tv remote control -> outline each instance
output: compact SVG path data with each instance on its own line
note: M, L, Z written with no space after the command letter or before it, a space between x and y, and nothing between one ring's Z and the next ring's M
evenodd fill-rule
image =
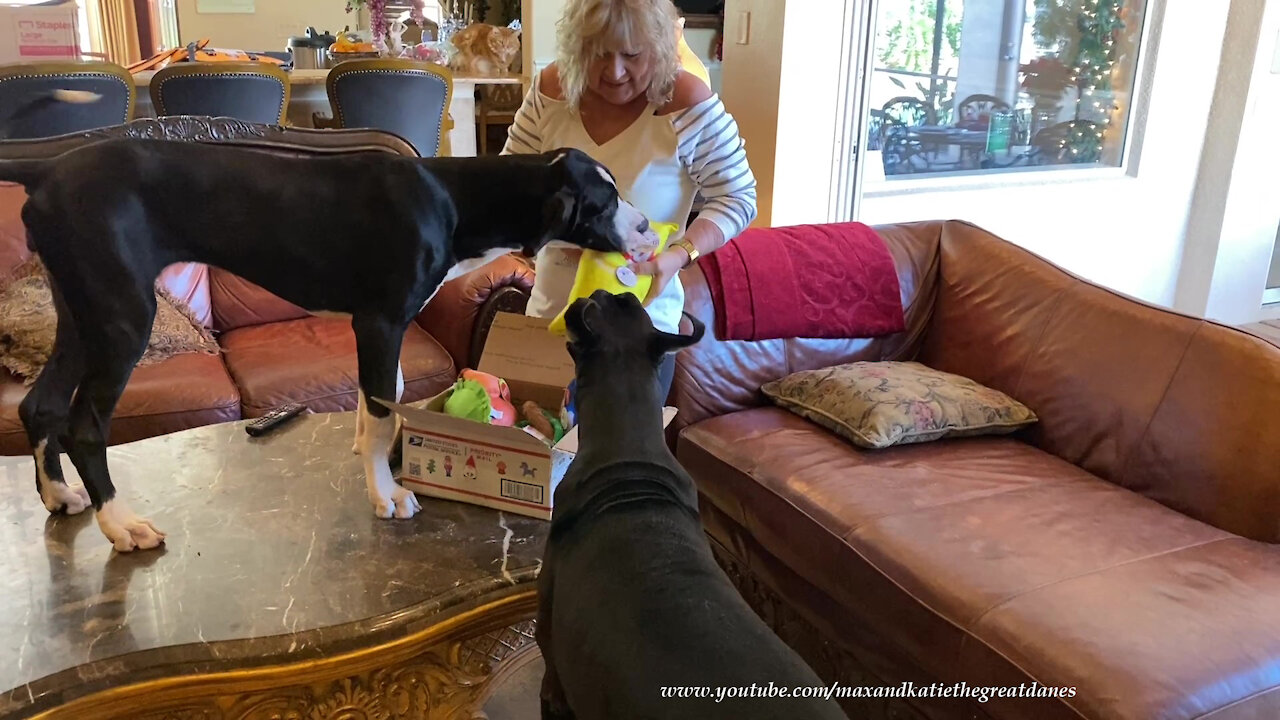
M249 436L258 437L265 435L306 410L306 406L298 403L292 403L275 408L263 416L251 422L244 427Z

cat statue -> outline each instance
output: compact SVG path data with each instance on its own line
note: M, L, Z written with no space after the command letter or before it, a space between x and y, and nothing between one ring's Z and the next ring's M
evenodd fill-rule
M480 76L497 76L509 72L512 63L520 53L520 36L521 32L518 28L500 27L484 23L474 23L452 35L450 41L457 51L449 64L457 72Z

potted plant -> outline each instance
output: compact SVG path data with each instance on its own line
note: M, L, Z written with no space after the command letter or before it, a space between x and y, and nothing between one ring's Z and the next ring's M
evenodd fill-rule
M1065 91L1073 85L1071 72L1056 55L1040 56L1019 67L1024 77L1021 86L1033 99L1034 106L1033 111L1038 120L1051 121L1056 118L1061 108Z

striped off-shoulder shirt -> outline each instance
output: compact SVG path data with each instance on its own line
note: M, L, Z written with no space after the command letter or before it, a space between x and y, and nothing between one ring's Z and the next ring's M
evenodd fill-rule
M741 233L756 216L756 182L748 164L743 141L735 121L716 94L687 109L660 115L657 107L650 105L633 124L603 143L596 143L585 130L579 116L569 110L566 102L543 95L536 79L509 129L503 154L547 152L562 147L579 148L606 166L617 179L620 193L654 222L673 223L683 230L691 212L714 223L728 241ZM537 278L528 311L531 315L551 317L559 313L567 301L577 263L556 244L541 252L537 261ZM648 307L657 328L671 332L677 331L683 304L683 290L678 281L672 281L662 295Z

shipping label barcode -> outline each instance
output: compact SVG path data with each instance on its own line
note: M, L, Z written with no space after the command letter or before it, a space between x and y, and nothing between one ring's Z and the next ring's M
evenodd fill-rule
M501 495L506 498L520 501L543 504L543 488L540 486L508 479L501 479Z

